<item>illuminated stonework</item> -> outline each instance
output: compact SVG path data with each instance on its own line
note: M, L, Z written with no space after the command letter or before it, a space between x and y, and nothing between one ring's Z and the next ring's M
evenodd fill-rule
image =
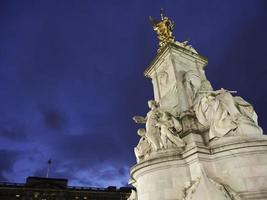
M130 183L138 190L134 194L138 200L183 200L195 199L199 200L230 199L234 200L245 199L267 199L267 138L262 134L262 130L257 121L257 115L252 106L239 96L235 96L236 91L231 91L224 89L214 90L211 84L206 78L204 69L208 62L207 58L200 55L186 42L177 42L173 40L161 45L156 57L145 71L145 76L152 80L155 101L151 99L148 104L150 109L146 116L137 116L133 118L136 123L145 124L144 128L140 128L137 133L142 137L135 149L137 164L132 167ZM166 30L166 38L173 36ZM164 23L163 17L160 23Z

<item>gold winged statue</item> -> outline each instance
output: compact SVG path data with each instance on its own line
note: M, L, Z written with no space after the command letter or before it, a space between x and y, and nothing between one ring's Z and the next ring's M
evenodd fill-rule
M160 48L159 47L158 52L160 52L164 46L170 43L174 42L173 30L174 28L174 22L167 18L169 17L163 15L163 9L161 9L161 21L157 21L157 20L150 16L149 15L149 19L153 27L153 28L157 34L159 40L159 44Z

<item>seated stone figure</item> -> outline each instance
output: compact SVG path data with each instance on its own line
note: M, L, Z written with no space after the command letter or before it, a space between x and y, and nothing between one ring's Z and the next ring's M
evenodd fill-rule
M256 113L254 110L252 105L247 102L242 98L238 96L236 97L234 97L234 101L237 108L240 114L237 120L237 122L239 125L236 131L237 134L240 135L250 135L252 136L256 134L261 135L263 134L263 130L262 129L258 124L258 118Z
M245 101L240 97L233 97L229 91L222 89L215 91L199 91L197 96L194 102L194 110L197 118L200 123L204 126L209 128L209 139L219 138L228 135L258 135L262 134L262 129L258 125L257 120L257 116L251 105Z
M160 127L161 139L162 144L164 149L175 148L180 148L185 146L185 142L180 138L178 133L182 130L182 127L179 121L172 116L167 112L162 112L162 115L157 125L158 126Z
M149 154L151 150L151 146L146 137L146 133L145 129L141 128L140 130L139 128L137 132L140 137L141 137L138 144L134 149L134 152L138 163L141 160L145 158L145 156Z

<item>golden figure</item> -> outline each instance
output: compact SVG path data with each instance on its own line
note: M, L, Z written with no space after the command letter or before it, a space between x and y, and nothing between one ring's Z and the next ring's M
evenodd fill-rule
M161 9L161 21L158 21L153 18L154 17L149 16L149 18L154 30L155 30L158 36L159 41L159 45L160 47L158 50L158 52L160 52L164 46L168 44L169 43L174 42L174 36L172 35L174 27L174 22L168 19L168 17L163 15L163 9Z

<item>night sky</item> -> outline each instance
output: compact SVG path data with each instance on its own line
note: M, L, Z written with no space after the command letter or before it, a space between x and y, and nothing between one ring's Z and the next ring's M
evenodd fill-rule
M122 186L126 185L129 177L129 169L135 162L133 150L138 141L136 130L140 127L131 120L133 115L144 115L147 111L147 100L153 98L151 82L143 76L143 71L156 55L157 39L148 20L149 15L159 18L159 11L162 6L167 16L176 22L174 33L178 42L190 38L190 43L200 54L209 58L206 74L215 89L224 88L238 91L238 94L253 105L259 117L259 123L263 129L267 131L267 91L266 87L267 65L267 1L249 0L201 0L127 0L44 0L24 1L0 0L0 181L25 182L26 176L46 176L47 160L52 159L51 177L69 178L69 185L99 186L104 187L111 185Z

